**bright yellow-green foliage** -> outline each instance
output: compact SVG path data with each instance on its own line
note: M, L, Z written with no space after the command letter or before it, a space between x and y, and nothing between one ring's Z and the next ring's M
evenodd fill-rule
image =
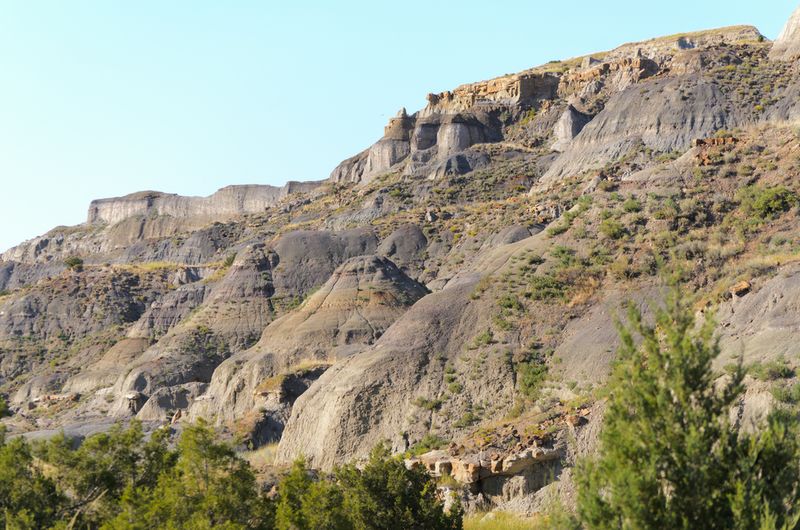
M542 518L524 518L503 512L495 512L487 519L486 514L481 513L465 518L464 525L464 530L544 530L546 521Z
M577 530L581 527L573 515L567 512L560 500L556 500L547 507L544 513L538 513L531 517L524 517L510 513L499 511L491 512L491 514L479 513L466 517L464 521L464 530Z

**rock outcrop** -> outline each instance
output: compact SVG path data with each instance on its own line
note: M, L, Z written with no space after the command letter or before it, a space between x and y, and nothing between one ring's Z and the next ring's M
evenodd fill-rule
M591 120L591 116L581 113L571 105L569 105L557 122L554 128L553 133L555 137L555 141L551 147L555 151L562 152L568 147L571 142Z
M622 58L634 56L642 56L660 62L671 60L678 52L712 47L722 45L729 45L750 44L763 41L764 37L756 27L748 25L739 25L679 34L656 38L639 42L625 44L609 52L604 58L605 60Z
M605 53L579 61L557 62L516 74L460 86L451 91L428 95L428 106L409 116L404 109L388 122L382 139L363 152L343 162L331 173L330 180L334 182L366 183L378 175L390 172L438 177L446 173L463 174L488 165L487 160L471 161L464 151L476 144L500 142L506 133L499 118L503 115L523 115L533 109L545 109L560 98L566 98L569 104L551 132L555 151L563 152L594 115L601 110L606 99L633 87L642 81L663 72L697 71L703 65L699 63L689 67L681 53L764 41L763 35L751 25L725 28L677 35L624 45ZM636 115L641 123L621 123L619 128L628 130L630 142L653 140L653 148L669 149L686 146L692 138L724 125L720 107L729 108L723 98L700 89L697 113L709 105L709 111L695 117L680 114L669 120L676 106L666 101L652 101L652 109L637 109ZM553 172L558 176L590 164L589 159L600 165L620 152L618 146L593 159L599 153L567 154ZM666 127L660 125L662 119L669 119ZM681 124L677 131L672 131L679 120ZM597 139L588 139L594 145ZM692 124L688 129L682 124Z
M119 375L114 385L114 392L117 398L113 413L123 417L139 411L137 407L130 408L128 394L137 393L144 403L161 389L189 383L208 383L216 366L233 352L250 346L271 319L270 297L274 294L272 273L277 261L276 256L262 245L253 245L238 255L225 276L210 291L202 307L169 331L164 337L126 365L118 367Z
M365 454L381 440L390 439L395 450L404 450L404 440L421 438L426 429L423 417L431 414L422 408L415 413L414 401L420 399L434 399L441 391L444 366L448 359L455 356L474 334L478 316L469 296L476 286L473 279L431 294L415 304L370 348L333 365L297 402L280 443L278 459L289 462L303 454L316 466L330 468L338 461ZM495 373L491 385L483 384L481 390L485 397L497 400L510 391L510 373L508 380Z
M562 155L554 161L542 179L553 181L565 176L589 170L601 168L607 164L639 149L650 149L665 152L688 149L694 139L713 135L716 130L731 128L745 122L750 110L732 111L731 99L717 84L700 79L667 78L648 83L647 88L632 86L612 96L600 113L590 121L566 147Z
M443 161L477 143L492 142L501 140L501 125L493 115L483 110L477 110L452 114L440 112L440 107L447 110L448 106L436 103L428 106L425 110L411 116L401 115L392 119L386 127L385 136L370 148L340 164L331 174L330 180L339 183L366 183L378 175L392 171L419 174L432 170L432 166Z
M462 485L473 495L478 497L482 503L495 506L514 498L518 498L535 493L551 482L561 472L563 459L566 453L563 440L559 446L553 447L534 446L516 451L506 455L491 451L482 451L476 454L462 455L452 455L443 450L435 450L417 457L406 459L405 463L408 468L421 467L434 477L450 477Z
M293 193L305 193L315 189L322 183L312 182L290 182L281 187L264 185L230 186L221 189L208 197L188 197L151 191L140 192L117 198L101 199L92 201L88 214L87 222L115 224L132 217L168 216L176 218L193 218L197 217L215 220L219 220L249 214L264 212L267 208L275 205L282 199Z
M772 60L792 61L800 57L800 8L797 8L792 14L778 37L774 42L769 55Z
M531 105L543 100L552 99L556 94L559 83L559 78L551 73L529 72L505 76L486 81L462 85L453 90L427 96L428 106L419 114L423 117L439 114L450 114L474 110L476 108L505 108L516 105L524 104Z
M239 418L260 415L248 429L253 441L258 444L278 440L293 401L303 392L296 388L290 392L280 393L287 379L297 379L299 374L312 374L318 378L326 367L375 342L392 323L427 292L424 287L406 276L388 259L375 256L363 256L350 259L339 267L327 282L297 309L267 326L257 344L248 350L238 353L224 362L215 370L208 391L191 410L192 415L214 418L221 423L230 423ZM323 367L317 374L311 368Z

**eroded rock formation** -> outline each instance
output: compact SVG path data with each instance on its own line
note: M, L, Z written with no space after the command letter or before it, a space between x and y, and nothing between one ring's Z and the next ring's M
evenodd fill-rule
M283 186L275 187L266 185L228 186L207 197L188 197L151 191L140 192L122 197L96 200L90 204L87 222L115 224L132 217L165 216L177 218L204 218L208 220L216 220L263 212L268 208L275 205L290 194L309 192L318 187L320 183L310 182L290 182Z
M794 336L800 327L794 245L798 240L794 194L769 203L759 222L744 217L753 207L741 194L784 189L797 195L799 139L789 124L800 117L800 78L793 63L797 14L774 46L746 25L655 39L429 95L425 109L392 117L378 143L340 164L327 181L283 186L231 186L205 198L146 192L92 202L87 224L58 228L6 252L0 259L0 392L11 404L13 416L2 421L16 433L46 437L62 428L76 438L137 416L151 426L209 418L222 432L255 447L278 441L279 464L303 455L320 469L365 457L377 443L388 440L394 452L428 453L411 462L437 474L451 474L487 505L537 509L540 494L554 478L568 490L571 458L592 449L602 403L588 404L607 377L618 344L614 321L630 300L645 312L662 293L656 272L659 260L681 259L689 289L718 311L725 362L744 349L747 362L795 358ZM766 384L749 380L738 415L752 429L775 402ZM748 226L747 239L739 240L731 227ZM564 439L575 434L575 451Z
M800 57L800 7L793 13L783 28L781 33L774 43L770 52L770 58L775 60L788 61L792 61Z

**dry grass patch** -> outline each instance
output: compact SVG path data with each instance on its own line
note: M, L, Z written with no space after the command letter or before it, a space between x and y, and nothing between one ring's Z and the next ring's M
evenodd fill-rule
M464 523L464 530L543 530L549 527L545 517L539 517L527 518L504 512L491 512L489 513L479 513L465 518Z

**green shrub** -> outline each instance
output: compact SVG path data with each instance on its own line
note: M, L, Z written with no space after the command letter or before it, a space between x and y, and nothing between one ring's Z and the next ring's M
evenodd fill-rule
M79 272L83 270L84 261L80 257L74 256L70 256L65 259L64 262L68 269L75 270Z
M517 382L520 392L529 399L534 400L539 397L541 384L545 381L548 373L548 366L540 359L534 359L529 361L517 364Z
M794 376L794 371L783 358L774 361L770 361L765 363L757 362L749 366L747 370L750 375L761 381L770 381L780 379L786 379Z
M230 267L234 262L236 257L236 253L232 253L227 256L223 262L223 267Z
M676 201L672 198L667 198L660 206L660 207L653 211L653 218L660 220L673 220L680 214L680 210Z
M434 434L428 433L418 442L411 447L407 453L410 456L417 456L431 451L440 449L448 445L448 441Z
M502 315L496 315L492 318L492 322L496 328L502 331L510 331L514 327L512 323L504 318Z
M544 263L545 260L540 256L538 255L530 255L527 260L529 265L535 266Z
M552 238L567 232L570 227L569 223L563 223L556 225L552 225L547 228L547 235Z
M609 192L615 191L617 188L617 183L611 180L603 180L598 184L598 188L600 191Z
M622 205L624 211L628 213L638 212L641 211L641 204L638 200L633 197L629 197Z
M753 166L745 164L741 164L737 169L737 175L741 177L748 177L753 175L755 170Z
M482 346L486 346L492 344L494 340L494 336L491 329L488 329L476 336L473 341L472 348L474 349Z
M558 261L558 265L562 268L570 267L576 263L576 251L570 248L562 245L557 245L551 250L550 255Z
M524 311L524 307L518 298L514 295L505 295L498 300L498 304L501 308L506 309L518 311Z
M455 382L452 382L448 385L448 389L450 393L455 395L460 394L463 390L463 384L462 386L459 382L453 381Z
M749 216L756 216L760 219L773 219L790 209L798 203L798 195L793 191L781 185L772 187L763 187L752 185L741 189L737 194L742 210Z
M463 512L458 503L448 513L444 509L444 501L439 497L435 483L424 469L417 468L407 469L401 459L392 457L386 447L382 445L373 450L365 466L346 465L336 469L333 475L315 480L303 460L296 462L289 473L278 486L278 500L275 529L280 530L360 529L388 530L399 528L441 530L457 530L461 528Z
M610 218L602 221L599 226L600 233L609 238L616 240L620 239L626 235L626 231L623 225L615 219Z
M525 126L527 125L535 119L536 115L536 113L534 109L528 109L522 117L519 122L521 126Z
M464 428L474 424L479 421L480 418L472 412L468 411L460 418L453 423L453 426L457 428Z
M529 291L525 294L533 300L544 301L563 299L566 295L566 289L563 283L551 275L533 276L529 284Z
M440 409L443 403L442 399L432 399L423 397L419 397L414 401L414 405L429 411L435 411Z
M774 398L779 402L789 404L796 404L800 403L800 383L795 383L795 384L788 386L779 385L772 388L771 392Z

